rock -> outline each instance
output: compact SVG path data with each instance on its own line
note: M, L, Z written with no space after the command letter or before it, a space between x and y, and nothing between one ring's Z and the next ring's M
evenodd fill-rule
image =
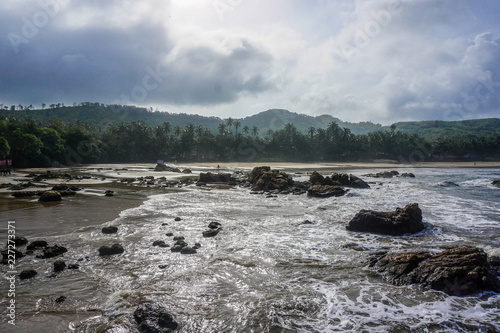
M31 269L27 270L23 270L19 275L20 279L23 280L32 278L37 275L37 272L35 270Z
M75 270L75 269L79 269L80 267L80 265L78 264L70 264L69 266L68 264L68 269Z
M55 301L55 303L59 303L57 304L64 302L66 300L66 296L62 296L58 297Z
M1 251L1 252L3 259L4 262L9 260L9 255L10 256L14 255L14 257L16 260L23 257L24 256L22 252L21 252L16 249L5 249ZM11 260L12 258L12 257L10 258Z
M161 246L165 247L166 243L164 241L158 240L156 241L154 241L152 245L154 246L158 246L161 247Z
M69 187L68 186L63 184L61 184L53 186L51 190L54 191L64 191L69 190Z
M336 173L334 173L331 177L332 181L340 183L343 186L351 187L356 188L370 188L370 186L363 180L355 175L343 173L342 174Z
M445 187L459 187L461 186L453 182L449 181L445 181L439 184L438 185L438 186Z
M189 247L183 247L180 252L182 254L195 254L197 253L196 249Z
M254 167L250 173L247 179L248 182L252 184L255 184L261 177L264 173L269 171L272 169L268 166L263 166L259 167Z
M20 192L15 192L10 195L16 198L23 198L36 196L40 196L45 192L43 191L18 191Z
M366 176L376 178L392 178L395 174L393 172L389 171L384 171L374 174L368 174L364 176ZM396 172L397 174L397 171L393 171Z
M175 241L185 240L185 237L183 236L176 236L172 239Z
M18 247L24 245L28 243L28 240L24 237L19 236L15 236L14 241L16 247Z
M114 255L123 253L124 252L124 248L119 244L113 244L111 247L107 246L101 246L98 250L100 256Z
M256 183L252 186L251 191L264 191L266 192L273 191L282 192L280 191L290 190L294 183L291 177L284 172L276 170L272 170L263 173Z
M411 234L419 232L423 230L425 226L422 222L422 213L417 203L413 203L407 205L404 209L398 208L393 212L380 212L368 210L362 210L356 214L352 220L348 224L346 228L347 230L389 235L398 236L406 234Z
M175 331L178 327L178 324L175 320L171 314L167 313L164 309L160 307L155 305L146 304L144 305L140 305L135 311L133 315L135 320L137 323L139 332L144 333L167 333Z
M106 226L108 227L103 227L101 231L102 231L103 234L112 234L117 233L118 229L116 226Z
M182 172L182 173L186 174L190 174L193 172L189 169L184 169Z
M105 196L111 197L109 196L114 196L114 191L110 190L106 190L105 192Z
M324 176L323 176L316 171L313 171L311 175L310 176L310 183L313 185L319 184L320 185L328 185L323 183L325 179Z
M344 195L348 192L339 186L323 185L314 185L310 187L309 188L307 192L308 196L324 198L331 197L336 197Z
M58 260L54 262L54 272L58 272L63 271L66 267L66 263L62 260Z
M66 252L67 252L67 248L61 246L55 245L54 246L45 248L43 251L42 255L38 256L37 257L37 258L46 259L58 256Z
M159 265L158 267L161 269L165 269L169 266L167 265Z
M203 237L215 237L220 231L220 229L210 229L208 230L207 230L202 233Z
M201 248L202 247L200 243L195 243L195 246L194 244L193 249L196 249L194 250Z
M218 222L210 222L210 224L208 226L209 229L219 229L223 226Z
M34 250L38 248L44 248L48 246L48 243L44 240L35 240L37 241L33 241L27 246L27 250Z
M439 290L453 296L465 296L484 291L500 292L500 283L487 259L487 255L480 249L473 247L454 247L433 255L427 251L396 253L376 253L369 259L369 266L384 277L388 282L397 285L419 284L425 289Z
M164 234L168 237L172 237L174 234L171 232Z
M38 201L43 202L51 202L60 201L62 200L61 195L58 191L45 191L40 197Z
M404 173L400 175L400 177L407 178L415 178L415 175L412 173Z
M224 173L220 173L214 174L216 173L207 172L209 173L200 173L199 183L204 183L206 184L211 183L227 183L234 179L232 179L230 174Z
M494 180L491 184L499 188L500 188L500 180Z

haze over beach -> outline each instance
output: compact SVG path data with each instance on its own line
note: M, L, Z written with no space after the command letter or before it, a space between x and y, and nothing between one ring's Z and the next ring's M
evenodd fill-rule
M500 332L500 47L499 0L441 0L93 0L1 0L0 5L0 219L0 332L54 333L128 332L132 333L253 332L319 333L329 332Z

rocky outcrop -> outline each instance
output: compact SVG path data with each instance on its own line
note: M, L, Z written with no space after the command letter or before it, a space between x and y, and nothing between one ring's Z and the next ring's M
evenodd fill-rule
M383 276L386 281L396 285L404 285L419 284L425 289L439 290L454 296L465 296L484 291L500 292L500 283L487 259L487 255L480 249L473 247L454 247L433 255L427 251L398 253L375 253L369 258L368 266Z
M329 185L314 185L310 187L309 188L307 192L308 196L323 198L332 197L336 197L345 195L348 191L339 186Z
M43 251L41 255L37 256L37 258L46 259L55 257L60 255L68 251L67 248L61 246L55 245L51 247L46 247Z
M101 246L98 250L100 256L106 256L120 254L124 252L124 248L119 244L114 244L110 247L111 246Z
M48 246L48 243L44 240L34 240L36 241L32 241L27 247L27 250L34 250L38 248L44 248Z
M294 183L292 179L289 175L284 172L276 170L271 170L263 173L259 179L255 182L254 182L252 187L252 191L266 191L264 192L272 191L276 191L278 192L287 190L290 191Z
M16 236L14 239L15 246L18 247L24 245L28 243L28 240L24 237L20 236Z
M391 178L400 174L399 173L398 171L384 171L374 174L370 174L364 175L368 177L379 178Z
M155 167L154 171L161 172L166 172L164 171L172 172L181 173L181 171L179 168L167 166L166 164L162 163L158 163Z
M140 305L135 311L133 315L135 320L137 323L139 332L144 333L167 333L175 331L178 327L178 324L175 320L173 316L165 311L165 309L155 305L146 304L144 305Z
M51 202L60 201L62 200L60 192L56 191L45 191L40 197L38 201L43 202Z
M398 208L393 212L380 212L368 210L362 210L356 214L352 220L347 225L346 230L397 236L416 233L421 231L426 227L422 222L422 212L417 203L411 203L402 209Z
M268 172L272 169L268 166L262 166L260 167L254 167L248 177L247 181L251 184L255 184L261 177L265 172Z
M370 186L363 180L355 175L343 173L342 174L338 173L336 173L331 176L332 181L337 182L338 182L343 186L357 188L370 188Z
M214 174L216 173L207 172L209 173L200 173L199 183L227 183L231 181L232 179L230 174L224 173L220 173Z

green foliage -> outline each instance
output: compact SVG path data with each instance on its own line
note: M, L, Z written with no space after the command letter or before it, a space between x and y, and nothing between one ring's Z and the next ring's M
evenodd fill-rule
M8 142L4 137L0 136L0 159L4 159L10 154L10 150L11 150Z

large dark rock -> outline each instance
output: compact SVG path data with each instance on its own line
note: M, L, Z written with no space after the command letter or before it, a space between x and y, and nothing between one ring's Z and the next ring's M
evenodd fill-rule
M384 277L386 281L396 285L420 284L425 289L439 290L454 296L465 296L484 291L500 292L500 283L487 259L487 255L482 250L472 247L454 247L433 255L427 251L399 253L374 253L369 260L369 266Z
M209 229L207 230L202 233L203 237L215 237L220 231L220 229Z
M500 180L496 180L492 182L492 186L493 185L497 187L500 188Z
M252 191L283 191L291 188L294 182L290 176L284 172L276 170L271 170L263 173L259 179L254 184L252 187Z
M422 222L422 213L417 203L413 203L407 205L404 209L398 208L393 212L380 212L368 210L362 210L356 214L352 220L347 225L347 230L373 233L397 236L407 234L417 233L423 230L425 226Z
M112 234L117 233L118 229L116 226L106 226L108 227L103 227L101 231L102 231L103 234Z
M45 248L42 253L42 255L37 256L37 258L46 259L58 256L66 252L67 252L67 248L61 246L55 245L54 246Z
M391 178L394 176L400 174L396 171L384 171L374 174L368 174L364 176L366 176L376 178Z
M269 171L272 169L268 166L263 166L259 167L254 167L248 177L247 181L253 185L259 180L264 173Z
M16 248L17 247L24 245L28 243L28 241L25 237L17 236L16 236L14 240Z
M58 260L54 262L54 272L58 272L63 271L66 267L66 263L62 260Z
M66 185L62 184L58 184L58 185L53 186L51 190L54 191L64 191L69 190L69 187Z
M320 174L316 171L313 171L310 176L310 183L313 185L317 185L315 184L321 185L325 185L324 183L325 177Z
M343 186L357 188L370 188L370 186L363 180L355 175L343 173L334 173L331 177L332 181L337 182L338 182Z
M12 257L9 258L9 256L14 256L14 257L16 260L23 257L24 256L22 252L21 252L16 249L5 249L1 251L2 257L4 262L6 262L10 259L12 259Z
M111 246L101 246L98 250L100 256L104 256L120 254L124 252L124 248L119 244L114 244L110 247Z
M58 191L45 191L40 197L38 201L43 202L49 202L60 201L62 200L61 195Z
M27 250L34 250L38 248L44 248L48 246L48 245L47 241L43 240L34 240L36 241L32 241L27 247Z
M345 195L348 191L339 186L325 185L314 185L310 187L309 188L307 192L308 196L324 198L329 197L336 197Z
M37 275L37 272L35 270L31 269L27 270L23 270L19 275L19 276L21 280L28 279L32 278Z
M174 172L181 173L181 171L179 168L173 167L168 166L163 163L158 163L155 168L154 171L160 172L163 171Z
M200 173L200 175L199 182L204 183L227 183L231 181L231 175L226 173L220 173L214 174L216 173L207 172L209 173Z
M165 309L155 305L145 304L146 305L141 305L135 310L134 314L134 318L138 324L138 328L139 332L146 333L166 333L175 331L178 327L178 324L175 320L172 315L166 312Z

